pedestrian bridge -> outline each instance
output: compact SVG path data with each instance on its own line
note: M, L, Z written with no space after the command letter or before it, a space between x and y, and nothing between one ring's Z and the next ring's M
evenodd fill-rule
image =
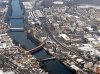
M19 31L24 31L24 28L10 28L10 31L14 31L19 32L17 31L21 32Z

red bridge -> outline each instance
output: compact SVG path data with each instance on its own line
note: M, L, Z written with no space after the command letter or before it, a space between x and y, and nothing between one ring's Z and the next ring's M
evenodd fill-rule
M46 43L47 37L40 45L30 50L28 51L32 53L39 51L40 50L41 50Z

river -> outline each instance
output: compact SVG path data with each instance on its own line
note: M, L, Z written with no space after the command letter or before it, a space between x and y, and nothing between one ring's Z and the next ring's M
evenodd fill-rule
M49 72L51 74L73 74L71 70L68 69L65 65L61 63L57 60L52 60L44 62L44 64ZM27 34L24 32L10 32L9 34L11 37L22 45L24 45L27 49L28 50L29 50L36 47L36 45L28 39L27 38ZM11 17L22 16L23 16L23 12L22 12L19 2L21 1L17 0L12 0L11 4L12 8L12 13ZM24 19L9 19L9 23L10 23L12 28L23 28L24 26ZM38 59L42 59L46 58L51 57L51 55L47 54L45 50L42 50L33 54L32 55L36 57Z

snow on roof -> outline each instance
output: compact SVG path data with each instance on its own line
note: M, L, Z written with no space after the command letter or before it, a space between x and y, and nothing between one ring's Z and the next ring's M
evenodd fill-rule
M66 16L70 17L74 16L67 13L65 13Z
M41 37L42 40L44 40L48 37Z
M1 70L0 69L0 74L15 74L15 73L11 71L12 72L4 72Z
M59 34L60 37L62 37L66 40L70 40L70 38L65 34Z
M77 48L83 51L94 51L94 48L92 47L79 47Z
M100 67L100 65L96 66L99 67Z
M83 60L81 59L77 59L78 62L83 62Z
M97 31L100 33L100 30Z
M89 27L85 27L90 31L93 31L93 28Z
M86 38L89 38L93 36L91 34L87 34L83 36Z
M0 38L1 39L2 39L1 35Z
M6 33L4 34L0 34L0 36L4 36L8 34Z
M3 48L6 48L7 43L2 43Z
M74 55L73 54L72 58L76 58L78 56Z
M52 3L57 4L63 4L65 2L59 1L55 1Z
M57 23L52 24L55 26L59 26L59 24Z
M31 24L35 24L36 23L32 21Z
M9 2L7 1L1 1L7 3Z
M91 7L96 9L100 9L100 6L98 6L87 4L89 5L86 4L84 5L77 6L80 8L90 8Z
M24 7L27 9L32 9L32 6L30 2L23 2Z
M77 16L73 16L78 19L79 18L81 18Z
M76 66L75 65L71 65L72 68L76 70L78 70L80 69Z
M96 45L100 44L98 41L92 41L93 44Z
M90 44L83 44L84 47L94 47Z
M89 41L95 41L95 39L93 38L88 38Z
M100 37L97 38L97 39L99 42L100 44Z
M35 10L35 14L36 13L38 17L43 17L43 15L40 10Z
M82 44L84 45L77 48L83 51L89 51L94 52L94 50L95 50L91 44Z
M78 47L79 50L84 51L89 51L91 55L95 55L94 54L98 56L100 56L100 52L96 49L90 44L83 44L83 46Z
M30 6L32 6L30 2L23 2L23 5L28 6L32 7Z

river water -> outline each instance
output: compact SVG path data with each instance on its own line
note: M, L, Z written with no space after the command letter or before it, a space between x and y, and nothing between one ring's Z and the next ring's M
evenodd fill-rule
M62 64L57 60L52 60L44 62L44 64L49 72L51 73L49 74L74 74L63 64ZM36 45L28 39L27 38L27 34L24 32L10 32L9 34L11 37L22 45L24 45L27 49L28 50L32 49L32 48L36 47ZM17 17L15 16L19 17L17 16L23 16L23 13L20 6L19 1L20 0L12 0L11 4L12 6L12 13L11 17ZM24 20L22 19L9 19L9 23L10 23L12 28L23 28L24 26ZM47 54L45 50L42 50L36 53L32 54L34 56L38 59L42 59L47 58L52 56L48 54Z

